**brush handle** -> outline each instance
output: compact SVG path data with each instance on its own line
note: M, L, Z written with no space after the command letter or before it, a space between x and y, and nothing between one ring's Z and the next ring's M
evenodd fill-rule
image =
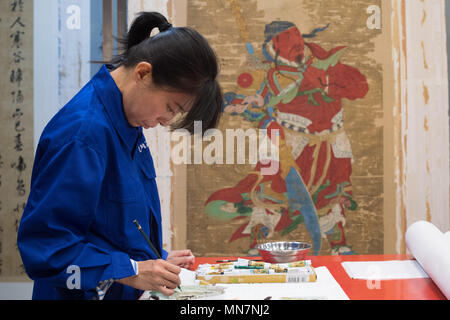
M148 244L152 250L156 255L158 259L162 259L161 254L160 256L159 252L154 246L148 237L142 229L142 228L138 222L137 221L137 220L132 221L135 223L138 229L145 239Z
M161 254L160 256L159 252L154 246L148 237L142 229L142 228L138 222L137 220L132 221L134 222L140 232L143 236L153 252L155 253L158 258L158 259L162 259ZM176 287L181 291L182 291L180 287L181 286Z

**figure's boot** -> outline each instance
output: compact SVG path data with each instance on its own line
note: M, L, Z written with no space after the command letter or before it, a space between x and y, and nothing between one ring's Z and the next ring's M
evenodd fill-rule
M352 249L351 247L346 244L346 241L342 222L338 222L332 229L325 233L330 245L332 250L331 254L334 255L351 255L356 254Z

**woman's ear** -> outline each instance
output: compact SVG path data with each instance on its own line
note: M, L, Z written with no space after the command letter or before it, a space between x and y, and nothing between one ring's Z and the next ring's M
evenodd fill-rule
M142 84L147 86L151 85L152 81L152 66L150 63L146 62L141 62L135 66L133 73L133 77L135 81L139 84Z

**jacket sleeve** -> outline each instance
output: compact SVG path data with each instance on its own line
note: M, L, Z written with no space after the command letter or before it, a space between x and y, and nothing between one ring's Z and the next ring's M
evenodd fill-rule
M75 139L61 147L46 151L35 165L36 173L33 178L30 194L20 225L18 233L18 246L27 273L33 280L44 279L57 287L86 290L95 290L99 282L124 278L135 274L129 256L122 252L105 250L86 241L86 237L91 224L94 220L105 171L105 164L101 155L85 142Z

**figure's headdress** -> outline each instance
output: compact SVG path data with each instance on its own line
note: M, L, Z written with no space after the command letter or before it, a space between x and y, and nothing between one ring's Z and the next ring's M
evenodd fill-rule
M280 57L286 63L296 63L298 57L303 55L304 47L304 39L314 38L318 33L327 29L330 24L329 24L324 27L314 29L310 34L301 34L300 32L294 23L286 21L274 21L266 25L264 33L265 37L265 40L263 44L263 54L267 60L274 62ZM289 42L286 43L279 39L284 33L289 33Z

